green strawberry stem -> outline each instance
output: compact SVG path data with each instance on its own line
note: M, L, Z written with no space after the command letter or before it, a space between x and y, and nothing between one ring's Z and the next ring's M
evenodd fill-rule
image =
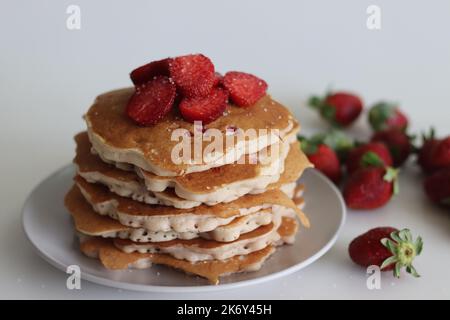
M322 98L318 96L311 96L308 101L308 105L311 106L311 107L319 110L322 109L323 103L324 102L323 98Z
M405 229L393 232L389 235L391 239L385 238L381 239L381 243L392 253L392 256L385 260L379 268L383 269L395 263L394 276L398 278L400 277L400 272L402 267L405 267L407 272L416 277L420 277L420 276L412 265L414 258L422 253L423 246L423 242L420 236L414 242L411 233L409 229Z
M384 165L384 163L379 156L375 153L371 151L369 151L365 153L361 159L361 163L363 167L383 167Z
M398 177L399 173L399 169L396 169L391 167L387 167L385 176L383 177L385 181L393 183L393 194L396 195L399 193L399 181Z
M394 115L396 107L396 104L385 102L379 102L370 109L369 114L369 122L372 126L375 131L379 131L385 128L385 125L386 121Z

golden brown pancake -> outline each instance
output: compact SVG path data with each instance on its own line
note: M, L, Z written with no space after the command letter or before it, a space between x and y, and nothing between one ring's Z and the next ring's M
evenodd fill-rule
M131 197L135 200L153 204L171 205L180 208L191 208L201 204L199 200L214 199L231 201L248 192L253 193L263 187L269 189L278 188L285 184L295 182L306 168L311 166L307 158L300 149L298 142L292 144L286 159L283 172L277 182L266 185L272 180L277 179L277 175L270 177L261 176L264 165L260 164L231 164L196 173L175 177L157 177L156 179L166 179L175 184L175 195L173 189L167 189L161 192L146 192L144 182L133 172L119 169L113 165L103 162L99 157L90 152L91 146L86 133L82 132L75 136L77 147L74 161L78 169L78 173L90 182L99 182L108 186L111 191L123 196ZM236 190L232 193L232 197L227 200L223 194L228 193L235 186ZM156 176L150 173L141 171L146 180L150 174L153 180ZM253 179L258 189L253 189L249 179ZM217 195L205 196L215 191ZM151 191L151 187L147 183L147 188ZM184 198L193 202L183 201ZM217 204L207 202L208 205Z
M171 157L172 151L179 141L171 141L172 131L181 128L193 133L194 125L182 119L179 114L177 108L173 108L171 112L155 125L144 127L138 125L126 115L125 110L128 100L134 92L134 88L125 88L103 94L98 97L85 116L90 139L94 147L104 158L112 161L130 163L158 175L169 176L175 176L196 171L203 171L216 166L214 163L205 163L205 158L201 164L174 163ZM254 105L248 108L242 108L232 105L228 106L222 117L204 126L205 130L212 128L217 129L225 136L230 127L243 130L254 129L259 137L268 134L259 132L260 129L273 130L280 130L278 135L281 139L293 129L296 133L300 127L289 110L266 95ZM229 154L235 146L225 146L224 152ZM258 143L258 151L267 146L262 143ZM203 140L203 150L211 143ZM266 143L276 143L275 138L274 141Z
M86 255L93 258L98 258L106 269L121 270L131 268L146 268L150 267L152 263L164 265L192 274L206 278L213 284L219 284L219 277L241 272L258 270L264 262L276 249L272 246L268 246L263 249L244 256L235 256L226 260L216 260L193 263L184 260L180 260L166 254L136 253L125 253L116 248L113 244L111 239L93 237L87 239L80 244L81 251Z
M178 209L171 207L156 205L150 205L131 200L131 199L119 196L111 192L103 185L89 183L79 176L74 178L77 185L88 202L93 206L94 210L101 214L110 216L115 219L119 220L122 224L132 227L144 227L153 231L168 231L172 229L178 232L185 232L189 231L198 232L205 232L213 230L219 225L227 224L236 217L258 211L264 208L279 206L291 211L297 213L303 225L309 228L309 222L304 214L287 195L277 189L270 190L264 193L244 196L232 202L224 204L222 203L215 206L209 206L203 205L189 209Z
M85 199L77 187L73 186L70 191L66 194L65 201L65 205L74 220L76 230L85 235L129 239L135 242L162 242L177 239L188 240L200 237L206 239L224 242L230 242L239 238L242 234L253 231L261 226L270 224L274 219L274 215L268 210L264 210L251 214L233 219L229 224L218 227L210 232L202 233L194 232L188 233L166 232L152 232L143 228L133 228L122 225L121 223L107 216L102 216L96 213Z

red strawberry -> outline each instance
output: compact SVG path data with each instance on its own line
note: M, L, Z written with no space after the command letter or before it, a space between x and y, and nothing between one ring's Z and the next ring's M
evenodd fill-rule
M345 201L349 208L356 209L375 209L384 206L390 200L393 195L398 193L398 170L385 166L383 162L379 156L369 150L361 159L361 168L354 172L349 178L344 186L343 193Z
M194 55L189 55L177 57L173 59L169 62L169 68L170 74L178 88L185 97L190 97L205 96L210 92L213 87L215 79L214 66L209 58L201 54L196 54Z
M349 93L341 92L337 92L335 93L329 94L324 98L314 96L309 99L309 105L319 110L323 118L334 125L345 127L353 123L358 118L363 108L362 100L357 96Z
M180 102L179 107L181 113L184 119L191 122L197 121L201 121L205 124L211 122L220 117L223 113L227 106L227 102L228 98L227 92L219 88L215 88L208 96L203 97L189 98L185 98Z
M435 138L435 132L433 128L432 128L429 135L424 134L422 135L423 143L421 147L418 151L418 163L424 172L428 174L436 170L435 165L433 160L434 158L434 154L438 144L441 141Z
M348 173L351 174L361 167L361 162L365 154L371 152L377 155L381 159L384 166L392 166L393 162L392 158L388 149L383 143L376 142L372 142L358 147L354 149L349 153L346 164Z
M223 83L223 77L221 73L217 72L215 72L214 81L214 85L213 85L214 87L221 86Z
M314 164L315 168L320 171L324 174L331 180L335 183L338 184L341 178L341 171L340 162L338 157L334 150L327 145L322 143L316 145L314 142L306 140L302 140L301 143L302 150L304 151L308 158L311 163Z
M156 76L169 76L169 72L168 67L170 59L166 57L166 59L151 62L138 68L134 70L130 73L130 77L135 86L139 86L151 80Z
M397 129L403 131L405 131L408 125L408 119L400 110L396 105L384 102L380 102L372 107L369 113L369 122L373 129L373 130L377 131L391 129Z
M371 140L373 142L383 142L388 148L390 152L394 162L394 166L398 167L402 165L408 158L412 151L412 147L411 138L401 131L396 129L390 129L382 131L376 132L373 136Z
M361 266L366 267L373 265L379 266L382 271L394 270L394 276L398 278L402 267L406 267L406 271L415 277L419 277L418 273L412 265L414 258L422 253L423 246L423 242L420 236L413 242L412 236L410 230L404 229L400 231L391 227L379 227L370 230L354 239L350 244L348 249L351 259L357 264Z
M395 184L397 173L393 168L386 169L382 167L366 167L358 170L350 176L344 187L343 195L346 203L349 208L362 210L375 209L384 206L391 198L393 194L397 193Z
M251 74L246 73L242 72L232 71L226 73L223 79L223 84L225 88L229 92L231 100L237 105L241 107L248 107L253 105L261 98L265 95L268 86L265 81Z
M442 169L427 177L424 183L424 187L427 195L432 201L438 204L450 207L450 167Z
M139 124L142 125L153 125L166 115L171 109L173 105L176 93L176 88L174 83L168 78L164 76L157 76L152 80L136 88L136 90L129 100L126 110L127 115Z
M436 147L433 153L433 162L434 166L438 169L443 168L450 167L450 136L449 136L440 141L439 142Z

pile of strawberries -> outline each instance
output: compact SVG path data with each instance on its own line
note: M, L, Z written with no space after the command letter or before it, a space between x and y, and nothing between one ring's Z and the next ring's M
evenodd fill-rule
M325 133L318 134L309 138L299 137L303 149L312 163L335 183L341 185L345 202L349 208L363 210L375 209L384 206L398 191L398 171L407 161L411 155L416 154L418 163L425 175L424 190L431 201L446 208L450 208L450 136L439 139L435 137L434 130L429 134L424 136L421 146L414 146L412 142L413 138L407 133L408 119L396 104L381 102L371 107L368 113L368 121L374 133L368 142L356 142L349 138L341 129L349 126L359 117L363 110L362 100L356 95L345 92L334 92L323 97L312 97L309 101L309 105L317 110L321 116L335 128ZM418 275L412 264L412 260L421 253L423 245L421 237L414 241L408 229L399 230L389 227L381 227L370 230L353 240L349 246L349 255L354 262L362 266L377 265L384 271L394 270L394 275L399 277L401 267L405 267L407 272L417 277Z
M436 139L433 130L428 136L424 136L422 146L417 147L412 144L413 137L407 134L408 118L394 103L380 102L371 107L368 113L368 121L374 133L369 142L355 142L348 138L342 131L334 129L326 133L316 135L308 139L300 137L303 149L312 163L335 183L339 185L343 179L343 194L348 208L364 210L375 209L384 206L398 191L398 171L406 162L412 154L417 153L418 163L427 176L424 184L426 193L432 201L444 206L450 206L450 138ZM321 116L333 126L341 129L349 126L359 117L363 110L363 104L360 98L356 95L344 92L328 93L324 98L313 96L309 101L309 105L318 110Z
M349 208L363 210L379 208L387 203L398 190L398 168L404 164L414 149L410 137L406 132L408 125L408 119L395 104L381 102L370 108L368 119L374 132L369 142L354 142L341 131L336 129L324 134L320 134L308 139L300 138L303 149L312 163L335 183L340 184L344 177L343 190L344 199ZM342 129L353 124L363 111L363 102L357 95L345 92L328 93L324 98L315 96L309 99L309 105L319 111L320 115L334 127Z
M222 115L228 104L229 99L236 105L243 108L250 107L266 94L267 84L264 80L247 73L234 71L228 72L223 76L215 71L214 65L209 58L201 54L192 54L150 62L132 71L130 77L135 87L135 92L129 100L126 110L127 115L140 125L149 126L157 123L176 106L185 120L191 122L200 121L204 124L214 121Z

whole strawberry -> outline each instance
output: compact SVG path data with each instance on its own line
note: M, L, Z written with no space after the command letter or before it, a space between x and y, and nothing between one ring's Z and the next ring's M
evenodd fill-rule
M361 266L366 267L373 265L379 266L382 271L394 270L394 276L400 278L400 272L402 267L406 267L406 271L415 277L420 276L412 265L414 258L422 253L423 246L423 242L420 236L414 242L410 230L404 229L400 231L391 227L379 227L370 230L354 239L350 244L348 249L351 259L357 264Z
M336 128L333 128L327 132L315 134L307 140L311 144L319 145L320 144L324 144L328 146L333 149L336 153L341 162L347 158L348 154L355 146L355 142L343 131ZM303 137L298 138L302 141L306 139Z
M405 131L408 125L408 119L400 110L395 104L384 102L380 102L375 105L370 109L369 114L369 122L374 131L378 131L390 129L397 129L403 131Z
M362 101L358 96L344 92L329 93L324 97L320 97L314 96L309 99L309 105L318 110L323 118L333 125L342 127L346 127L352 124L358 117L362 111L363 107Z
M411 138L407 134L402 131L395 129L389 129L381 131L375 133L371 139L372 142L381 142L385 144L388 148L392 156L395 167L399 167L404 164L410 155L413 149Z
M351 174L344 187L343 194L347 206L352 209L364 210L375 209L384 206L394 195L398 193L398 171L390 167L386 167L381 159L374 152L369 152L363 156L361 163L362 168Z
M434 158L434 154L438 144L441 142L435 138L435 131L432 127L429 134L422 134L422 146L418 150L418 156L417 161L423 172L427 174L431 173L436 170L435 164L433 160Z
M432 159L433 167L436 169L440 169L450 167L450 136L439 141L439 142L436 146L433 153L432 154Z
M339 159L337 155L334 150L327 145L323 143L317 143L305 139L301 139L301 147L307 156L310 162L314 165L316 169L320 171L336 184L340 182L341 176L341 168Z
M348 155L346 163L347 171L350 174L361 168L361 163L363 158L367 153L371 152L378 156L382 161L384 166L392 166L393 162L392 158L388 149L383 143L377 142L372 142L367 144L362 145L353 149Z
M430 176L425 179L424 185L425 191L430 200L437 204L445 206L450 207L450 167L448 168L442 169L436 172Z

